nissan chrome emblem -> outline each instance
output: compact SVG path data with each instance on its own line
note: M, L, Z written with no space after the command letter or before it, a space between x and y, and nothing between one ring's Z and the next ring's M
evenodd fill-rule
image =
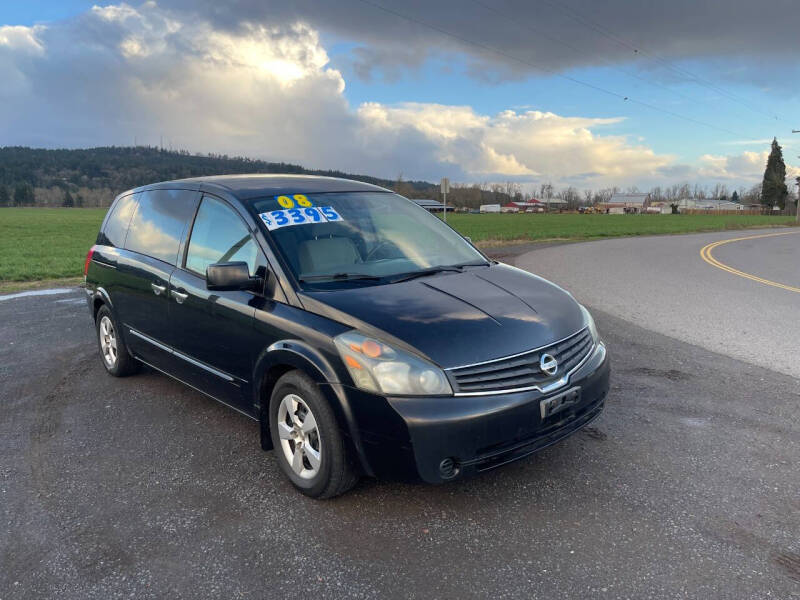
M558 369L558 363L556 359L551 355L546 353L541 355L539 363L540 369L546 374L551 376L556 374Z

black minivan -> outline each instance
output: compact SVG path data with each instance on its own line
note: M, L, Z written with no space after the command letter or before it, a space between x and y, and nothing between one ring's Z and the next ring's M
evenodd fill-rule
M299 490L312 497L331 497L350 489L361 475L441 482L488 470L528 455L577 431L600 415L609 386L609 361L591 315L567 291L533 274L489 260L465 238L413 202L375 185L336 178L282 175L245 175L196 178L149 185L119 195L110 209L85 263L86 295L95 322L103 365L112 376L129 375L144 363L259 421L262 449L274 449L280 467Z

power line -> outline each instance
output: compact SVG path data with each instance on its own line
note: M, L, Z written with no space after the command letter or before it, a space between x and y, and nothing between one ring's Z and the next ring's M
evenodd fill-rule
M475 4L490 12L494 13L520 28L529 30L539 36L541 36L567 47L582 55L583 51L579 48L571 44L556 36L550 34L542 29L533 27L529 25L523 25L511 16L490 5L486 4L480 0L470 0ZM697 104L701 102L697 99L688 96L674 89L667 85L649 79L636 73L619 67L609 60L598 56L597 59L605 64L609 67L627 76L635 78L648 84L665 90L690 102Z
M430 29L468 45L474 46L501 56L508 59L551 74L574 83L637 105L680 119L736 136L743 136L744 134L675 112L651 104L559 72L553 69L526 60L484 43L472 40L451 32L433 24L399 12L370 0L358 0L358 1L395 16Z
M657 54L639 47L615 34L606 28L563 3L560 4L554 0L540 0L559 10L574 20L595 31L601 35L632 51L636 54L647 56L673 72L713 91L756 112L763 114L774 120L783 120L776 115L765 111L741 97L700 76L682 68L676 66L666 59Z

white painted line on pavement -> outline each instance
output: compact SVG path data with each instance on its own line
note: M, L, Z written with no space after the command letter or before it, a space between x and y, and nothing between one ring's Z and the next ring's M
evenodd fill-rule
M69 298L65 299L55 300L55 303L70 304L70 305L75 304L75 305L79 304L83 304L87 301L83 298Z
M75 291L77 288L53 288L55 289L33 290L0 296L0 301L8 300L23 297L46 295L52 295L68 293Z

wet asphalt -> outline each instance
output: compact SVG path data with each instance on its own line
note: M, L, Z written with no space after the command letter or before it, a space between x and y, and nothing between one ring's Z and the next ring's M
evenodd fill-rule
M282 476L272 454L259 450L257 423L162 375L149 370L124 380L105 375L94 341L94 330L79 290L0 302L0 598L447 598L800 598L800 380L652 331L591 306L613 361L613 381L605 412L592 426L535 456L470 480L439 486L363 481L347 496L322 502L301 497Z
M800 378L800 228L777 228L684 235L612 239L545 248L515 257L516 264L550 279L568 289L581 301L642 327L754 364ZM783 286L770 285L710 264L701 257L701 250L711 243L733 240L711 249L712 257L726 268Z

